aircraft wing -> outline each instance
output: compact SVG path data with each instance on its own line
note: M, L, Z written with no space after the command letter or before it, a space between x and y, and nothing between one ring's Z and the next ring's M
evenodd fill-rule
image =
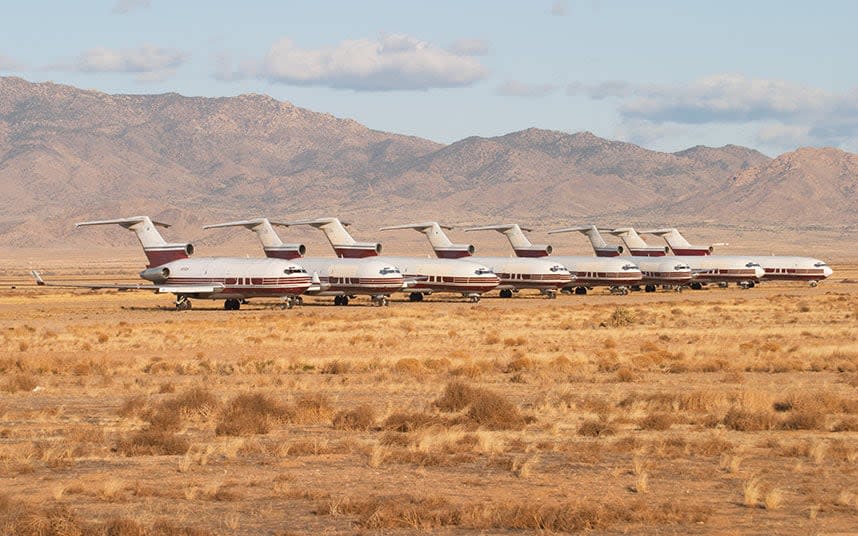
M62 288L77 288L98 290L137 291L135 290L149 291L160 293L187 294L200 293L212 293L224 287L221 285L159 285L139 283L137 284L116 284L63 283L46 282L36 270L31 272L35 280L37 286L48 286Z

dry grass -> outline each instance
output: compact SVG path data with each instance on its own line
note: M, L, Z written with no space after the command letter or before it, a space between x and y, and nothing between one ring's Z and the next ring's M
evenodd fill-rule
M273 425L286 420L290 414L290 410L286 405L267 395L260 393L243 393L236 396L226 403L218 418L215 433L219 435L240 436L268 433Z
M418 307L395 300L389 309L312 305L281 312L253 302L229 317L199 299L187 314L168 311L162 296L34 289L21 296L0 287L0 486L13 500L24 497L45 507L0 507L3 532L21 511L35 520L67 520L73 534L181 534L191 525L212 533L259 534L299 533L562 532L723 534L737 529L733 521L750 515L756 531L802 534L811 515L820 531L845 532L854 527L858 415L858 285L825 283L815 290L796 285L677 293L565 296L549 303L534 296L507 300L485 299L473 307L435 296Z

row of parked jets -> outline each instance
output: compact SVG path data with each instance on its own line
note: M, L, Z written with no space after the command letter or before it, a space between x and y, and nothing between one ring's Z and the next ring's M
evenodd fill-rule
M335 305L348 305L350 299L360 295L370 296L373 305L386 306L392 293L407 292L411 301L422 301L427 294L452 292L477 303L483 294L498 289L502 298L509 298L524 288L536 290L551 299L559 292L582 294L595 287L606 287L613 293L627 294L629 290L656 291L659 287L678 290L716 284L724 288L733 282L747 289L764 280L808 281L812 287L832 275L832 269L822 260L805 257L781 256L735 256L713 255L713 246L692 246L675 228L638 231L630 227L605 229L590 225L550 230L548 234L579 232L588 237L596 256L554 256L551 245L532 244L518 224L493 225L469 228L464 231L495 231L506 235L516 256L477 256L474 245L453 243L444 231L452 228L432 222L381 227L381 231L416 230L427 236L437 258L381 255L381 243L356 241L337 217L285 222L262 218L208 225L204 229L244 227L256 233L266 258L218 257L191 258L195 247L189 243L167 243L156 227L170 227L145 215L128 218L81 222L75 226L118 225L135 233L148 259L148 266L139 274L146 284L82 284L45 282L38 272L33 273L38 285L95 289L144 290L174 294L176 310L191 309L191 299L223 300L226 310L235 310L252 298L278 298L285 309L302 302L302 295L333 296ZM307 257L305 245L284 243L274 228L307 225L323 231L337 257ZM639 234L649 234L664 237L667 247L648 246ZM602 236L603 231L620 238L626 247L608 244Z

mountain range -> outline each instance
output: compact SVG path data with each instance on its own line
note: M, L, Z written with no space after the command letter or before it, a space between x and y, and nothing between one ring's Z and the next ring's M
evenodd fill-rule
M774 158L735 144L717 148L698 146L674 153L652 151L630 143L603 139L585 131L572 134L533 128L496 137L471 137L446 145L415 137L372 130L352 120L307 110L260 94L220 98L187 97L172 93L157 95L113 95L51 83L33 83L17 78L0 76L0 247L40 247L109 242L115 235L108 232L74 232L73 221L144 214L177 224L171 238L207 240L202 223L262 215L278 219L334 215L371 227L414 220L434 219L452 224L516 221L534 225L564 225L578 222L693 225L705 221L741 227L844 228L858 225L856 198L858 155L831 148L801 148Z

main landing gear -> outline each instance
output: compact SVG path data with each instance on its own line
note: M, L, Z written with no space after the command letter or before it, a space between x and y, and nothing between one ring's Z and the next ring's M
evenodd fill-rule
M610 288L610 293L614 295L626 295L629 293L629 289L627 287L623 286L613 286L611 287Z
M814 280L813 280L809 282L809 286L813 288L816 288L818 285L818 281Z
M542 289L539 291L549 299L556 299L557 297L557 293L556 289Z
M424 294L420 292L411 292L409 295L409 301L412 302L422 302L424 299Z
M284 300L279 304L280 309L292 309L296 305L301 305L303 302L301 297L296 297L288 296L282 299Z
M478 294L469 294L465 296L468 298L468 299L470 303L478 303L480 300L481 296Z
M646 293L652 293L656 291L656 285L655 285L647 284L649 285L645 285L644 289Z
M189 310L193 307L188 297L183 295L176 296L175 304L176 310L182 311Z
M334 297L334 305L337 306L347 306L349 302L349 297L346 295L339 295Z
M513 293L512 289L502 289L499 294L501 298L512 298L513 294Z
M240 310L241 301L232 297L231 299L226 299L224 303L224 310Z
M389 299L387 296L383 295L378 295L380 296L373 296L372 298L372 302L374 306L382 307L383 306L388 306L389 304Z

